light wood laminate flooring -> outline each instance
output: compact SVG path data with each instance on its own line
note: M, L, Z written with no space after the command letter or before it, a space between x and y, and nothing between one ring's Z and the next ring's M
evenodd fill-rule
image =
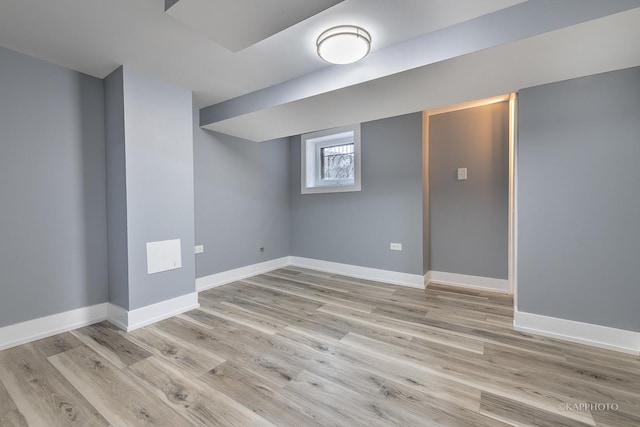
M0 426L298 426L523 426L640 426L640 359L633 356L516 332L512 329L513 311L511 297L434 286L420 290L289 267L200 293L200 308L127 334L104 322L0 352Z

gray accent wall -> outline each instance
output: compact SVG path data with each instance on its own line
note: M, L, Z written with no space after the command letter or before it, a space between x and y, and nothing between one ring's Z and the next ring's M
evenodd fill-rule
M107 207L108 241L109 300L113 304L125 308L129 308L128 275L129 268L127 239L126 164L124 121L124 98L123 71L121 66L104 79L105 93L105 126L107 181Z
M520 90L519 97L518 184L518 307L520 311L640 332L640 281L638 273L640 258L640 105L640 68L637 67Z
M120 67L107 83L107 99L114 102L108 104L109 161L116 162L108 165L109 200L116 203L108 210L117 216L109 220L109 233L116 236L111 242L116 248L122 245L122 228L126 226L127 266L120 257L113 265L116 269L128 267L126 287L116 281L125 280L124 273L111 277L112 296L118 299L118 306L124 294L128 296L126 305L121 305L124 309L131 310L195 292L193 150L192 94L189 90L173 86L142 74L128 67ZM182 268L147 275L146 242L181 239ZM122 195L122 176L116 176L122 172L122 145L124 149L124 170L126 195ZM126 223L122 222L122 212L126 208ZM121 95L123 100L123 108L116 103ZM125 116L123 121L119 119L122 110ZM118 79L122 79L122 96L120 87ZM117 127L124 123L124 130Z
M499 279L508 279L508 229L509 161L508 157L509 129L508 101L489 105L434 115L429 117L429 136L430 250L431 270ZM457 168L467 168L468 180L457 181Z
M222 134L201 129L198 125L198 110L194 109L195 214L196 244L203 244L206 252L196 255L196 277L201 277L290 255L290 210L288 186L289 175L288 162L289 138L257 143ZM262 245L264 252L258 250Z
M363 123L361 127L362 190L358 192L311 194L301 194L300 190L300 136L291 138L290 151L290 179L292 243L292 255L302 257L419 275L423 275L422 184L422 113L415 113L396 117ZM391 251L389 247L391 242L403 244L403 251Z
M107 301L107 259L103 85L101 80L0 47L0 327Z

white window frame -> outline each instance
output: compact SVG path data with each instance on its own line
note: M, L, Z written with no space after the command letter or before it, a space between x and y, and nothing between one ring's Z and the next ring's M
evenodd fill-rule
M361 139L360 124L356 124L301 135L301 194L361 191ZM352 141L354 145L354 180L322 180L321 175L321 151L324 147L347 144Z

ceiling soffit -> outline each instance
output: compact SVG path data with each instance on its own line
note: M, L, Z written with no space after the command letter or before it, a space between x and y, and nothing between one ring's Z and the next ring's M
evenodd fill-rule
M200 125L215 129L215 123L332 92L399 73L524 39L638 7L637 1L623 0L604 2L597 0L570 0L562 2L529 1L405 41L372 53L365 59L355 64L327 67L309 74L200 109Z
M329 128L447 106L507 93L516 92L523 88L640 65L640 8L631 10L468 54L332 91L277 105L201 126L207 129L254 141L264 141Z
M165 0L165 12L197 32L206 36L220 45L233 52L241 51L286 29L342 2L344 0L315 0L311 1L289 0L185 0Z

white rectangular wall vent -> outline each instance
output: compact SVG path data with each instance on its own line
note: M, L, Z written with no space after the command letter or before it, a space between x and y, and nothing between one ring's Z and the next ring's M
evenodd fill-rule
M182 267L181 256L181 239L173 239L175 240L170 240L151 242L146 242L147 258L147 273L152 274L177 269Z

